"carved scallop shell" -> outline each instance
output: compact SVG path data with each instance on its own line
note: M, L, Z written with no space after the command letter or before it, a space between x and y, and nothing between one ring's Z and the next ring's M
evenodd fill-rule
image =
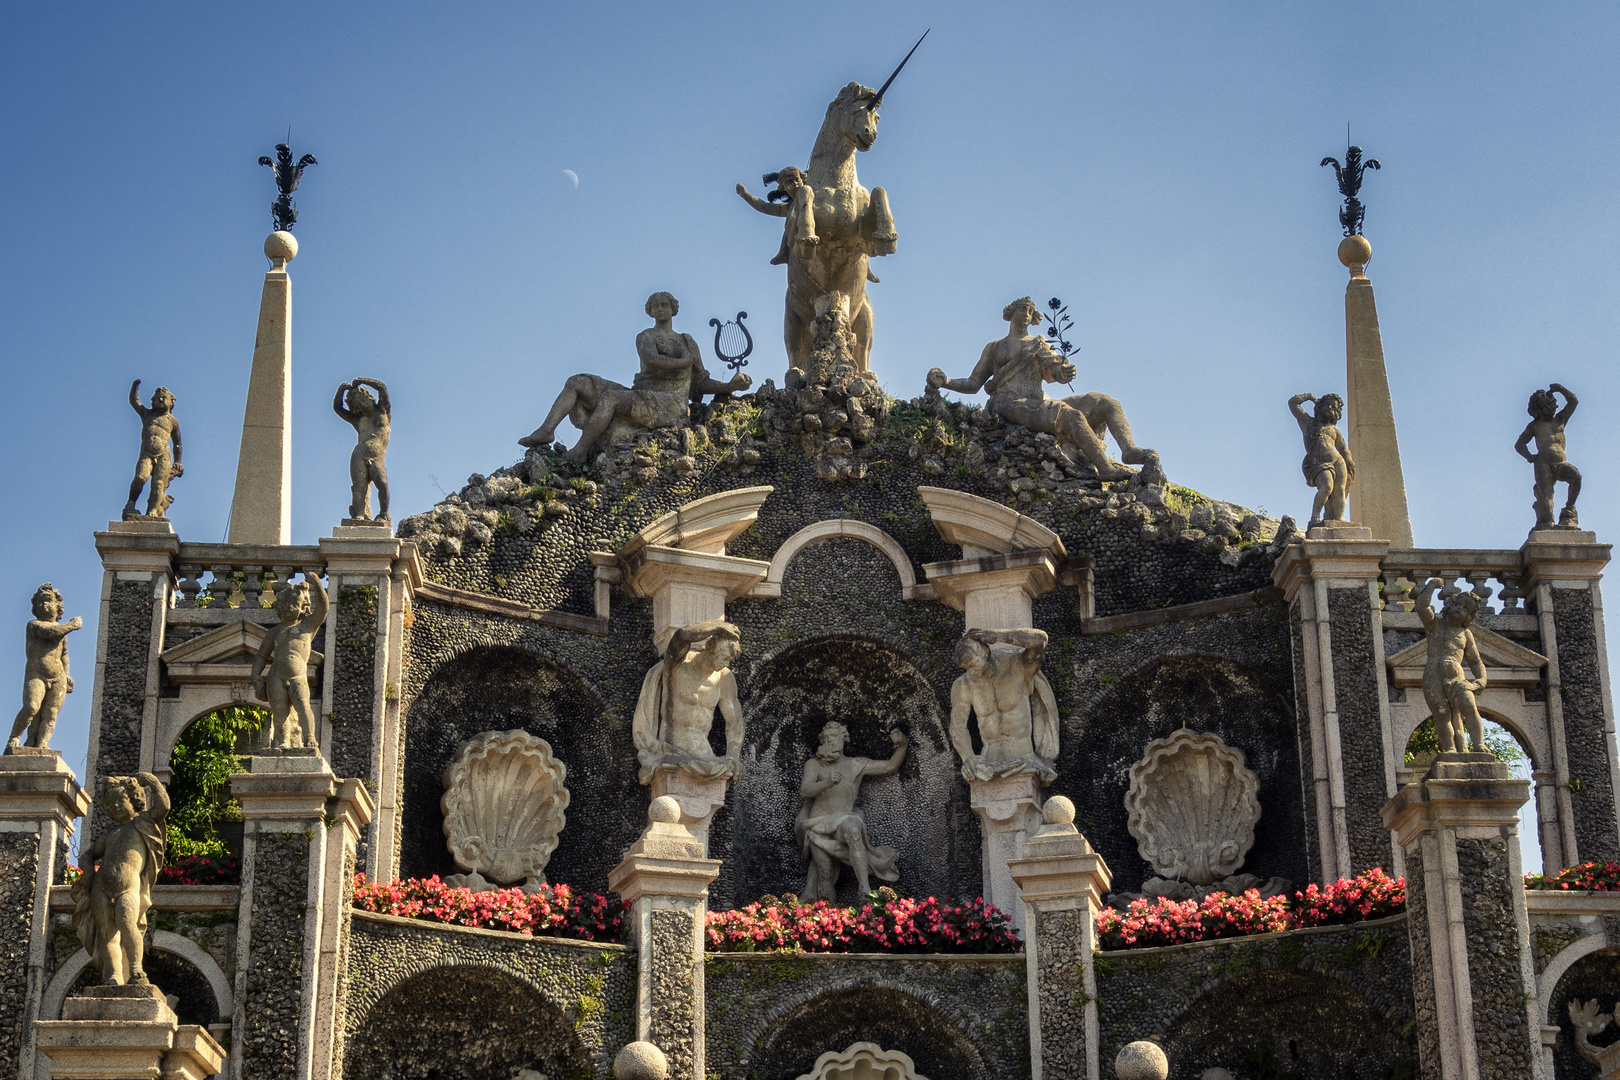
M1246 766L1246 756L1213 734L1199 734L1184 728L1147 744L1143 758L1129 769L1128 829L1138 842L1139 852L1159 876L1205 886L1234 874L1254 844L1254 829L1262 813L1258 801L1259 780Z
M482 876L501 884L524 883L531 886L544 884L544 869L563 829L570 795L564 786L566 766L554 757L548 742L520 730L483 732L463 745L442 777L446 789L441 801L447 847L475 888Z
M818 1058L811 1072L800 1076L796 1080L927 1080L916 1072L913 1059L901 1051L886 1050L872 1042L857 1042L842 1052L826 1052Z

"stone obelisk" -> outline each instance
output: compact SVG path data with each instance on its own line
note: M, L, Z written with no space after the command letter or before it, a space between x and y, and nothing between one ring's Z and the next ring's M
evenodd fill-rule
M289 545L291 538L291 346L290 342L291 288L286 265L297 254L298 244L290 232L278 229L266 239L264 249L273 266L265 275L245 411L228 538L230 544Z
M1393 549L1408 549L1414 546L1386 366L1372 284L1363 271L1372 251L1364 235L1345 236L1338 247L1339 260L1351 271L1345 297L1347 368L1347 414L1348 444L1357 472L1349 493L1349 519L1369 529L1374 539L1387 540Z

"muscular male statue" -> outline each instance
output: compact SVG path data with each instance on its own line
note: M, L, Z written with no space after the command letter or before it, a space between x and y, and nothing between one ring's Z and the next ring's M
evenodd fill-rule
M255 657L251 673L252 686L256 697L269 703L271 715L269 723L259 736L261 747L267 740L273 748L297 748L313 744L318 735L311 703L307 672L313 638L325 620L330 602L318 575L305 574L300 586L286 585L275 598L274 609L280 621L264 638Z
M667 764L697 778L740 777L744 723L734 676L728 665L741 653L739 628L723 620L710 620L681 627L672 635L663 660L650 669L644 679L633 720L632 734L640 765L639 782L649 785L658 767ZM726 722L726 754L720 757L713 755L709 737L717 707Z
M1301 468L1308 483L1317 489L1309 522L1311 528L1327 521L1345 521L1349 487L1355 477L1355 466L1343 435L1336 425L1343 413L1344 401L1334 393L1318 398L1309 392L1292 396L1288 403L1304 438L1305 452ZM1302 406L1305 401L1314 402L1314 416L1306 414Z
M1515 444L1515 450L1534 466L1536 529L1553 528L1579 528L1575 504L1581 488L1581 473L1565 458L1565 425L1579 404L1576 397L1562 385L1553 382L1547 390L1537 390L1530 397L1528 411L1532 418ZM1553 508L1556 485L1560 480L1567 484L1567 499L1555 527L1553 520ZM1566 400L1563 409L1558 409L1555 394L1562 394ZM1532 455L1527 448L1533 439L1537 444L1536 452Z
M59 621L64 612L63 596L48 582L39 587L32 599L32 610L35 617L26 627L26 661L23 692L23 705L15 720L12 734L4 751L9 754L19 749L24 731L28 736L27 747L46 748L66 694L73 691L65 642L66 635L83 627L82 619L76 617L66 623Z
M1433 721L1441 753L1484 752L1482 722L1475 695L1487 686L1487 673L1471 629L1482 599L1479 595L1454 588L1443 590L1441 616L1437 620L1431 606L1431 597L1444 584L1440 579L1429 579L1416 594L1416 611L1427 635L1423 692Z
M1109 458L1102 436L1112 432L1125 464L1146 464L1157 461L1157 452L1136 445L1120 402L1104 394L1089 393L1056 400L1047 397L1042 387L1046 382L1071 382L1078 370L1056 353L1042 336L1027 333L1029 326L1038 325L1043 317L1032 299L1025 296L1005 306L1002 317L1011 324L1007 336L988 343L969 378L949 379L939 367L929 370L927 386L973 395L983 388L989 393L988 411L1002 420L1056 436L1077 451L1105 481L1126 480L1136 473Z
M566 416L581 432L581 437L567 456L584 461L617 421L630 430L686 426L689 419L689 401L700 401L704 394L718 395L745 390L751 385L751 377L740 372L724 383L711 378L702 363L700 349L691 335L673 331L672 320L680 308L672 294L660 291L649 296L644 310L656 323L636 336L636 347L642 368L630 388L593 374L571 375L541 426L518 442L527 447L544 447L552 441L557 427Z
M160 387L153 393L150 408L143 406L139 398L140 379L132 383L129 394L129 403L142 420L141 450L126 505L122 514L124 520L140 517L135 505L143 487L150 480L146 513L148 518L164 518L166 509L174 499L166 493L169 483L183 475L181 433L177 419L173 416L174 396L166 387ZM174 445L172 459L169 450L170 440Z
M143 772L134 777L110 776L102 784L101 807L117 825L103 833L79 855L81 874L69 890L74 903L73 925L83 947L89 953L105 985L148 984L143 967L144 946L152 887L164 860L166 822L171 802L161 782L151 773Z
M848 739L848 729L839 722L828 722L821 731L816 756L806 762L801 787L802 806L795 823L795 834L810 865L801 899L833 901L841 863L851 867L856 877L860 897L870 893L872 874L885 881L898 881L897 852L891 847L870 844L863 816L854 808L863 778L895 775L906 755L908 742L904 732L896 728L889 735L897 748L887 761L845 756L842 751Z
M389 491L385 463L385 456L390 436L391 406L386 385L379 380L361 377L338 387L333 403L335 413L354 427L358 437L357 445L351 453L351 504L349 514L350 519L370 520L370 488L375 483L378 497L377 521L389 522ZM367 386L376 388L377 395L374 399Z
M1040 670L1049 636L1038 629L993 630L970 628L955 649L955 658L964 671L951 688L950 740L962 760L962 775L970 782L1035 771L1047 783L1057 776L1053 767L1058 753L1058 717L1054 693ZM975 754L968 726L969 713L977 716L982 753ZM1017 651L992 649L997 644L1015 646Z

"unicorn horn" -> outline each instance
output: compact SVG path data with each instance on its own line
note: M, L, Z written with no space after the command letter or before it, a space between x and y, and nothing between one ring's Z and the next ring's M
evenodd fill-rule
M868 110L875 110L882 105L884 94L917 49L931 28L929 28L913 47L877 92L875 96L868 104Z

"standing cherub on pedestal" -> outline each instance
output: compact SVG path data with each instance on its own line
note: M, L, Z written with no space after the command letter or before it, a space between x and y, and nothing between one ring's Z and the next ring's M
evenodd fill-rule
M306 573L300 586L287 585L275 596L274 609L280 621L263 639L254 660L250 679L256 697L269 703L271 716L267 726L260 734L258 743L275 748L300 748L317 736L307 675L313 637L325 620L330 602L318 575Z
M73 925L85 950L89 953L106 985L148 984L142 965L152 887L164 860L166 824L171 802L161 782L151 773L143 772L134 777L110 776L103 782L100 802L103 810L117 825L97 837L80 856L81 876L73 883L70 894L74 902Z
M1441 593L1441 618L1437 620L1431 606L1432 595L1445 584L1439 579L1431 578L1421 587L1415 599L1417 613L1427 635L1423 691L1434 724L1440 753L1484 752L1482 721L1475 696L1487 686L1487 673L1471 628L1483 598L1478 594L1447 586ZM1464 742L1465 727L1469 743ZM1473 678L1464 672L1464 664Z
M28 736L27 747L46 749L66 694L73 691L65 642L66 635L83 627L82 619L76 617L64 623L59 621L64 611L63 596L48 582L41 585L32 598L32 608L35 618L26 625L26 662L22 704L4 753L13 754L21 747L20 739L26 729Z
M352 495L349 517L356 520L371 520L370 503L370 487L375 484L378 497L377 521L389 523L389 491L385 465L385 456L390 436L391 408L387 387L381 380L359 377L339 386L333 401L334 412L355 428L359 441L351 453L350 466ZM376 388L377 395L374 399L366 386Z
M1304 437L1306 455L1301 466L1308 484L1317 489L1308 527L1320 526L1326 521L1345 521L1349 487L1355 478L1355 466L1343 435L1336 426L1343 413L1344 402L1337 394L1329 394L1319 398L1308 392L1291 397L1288 403ZM1305 413L1301 405L1306 401L1315 402L1314 417Z
M124 521L139 518L135 503L148 479L150 483L145 518L164 518L166 509L174 500L167 493L168 484L183 475L180 425L172 412L175 402L174 395L164 386L153 392L150 408L141 405L138 392L141 380L135 379L130 389L128 402L142 419L141 451L122 517ZM171 440L173 444L172 460L168 447Z
M1535 509L1537 517L1536 529L1556 528L1579 529L1575 505L1581 486L1581 473L1565 458L1565 425L1579 404L1576 397L1561 384L1552 383L1547 390L1534 390L1529 400L1528 411L1532 419L1515 443L1515 450L1534 466ZM1553 520L1553 507L1556 485L1560 481L1567 483L1567 499L1555 527ZM1558 409L1555 394L1563 394L1566 403L1562 410ZM1528 450L1528 445L1533 438L1538 448L1533 455Z

